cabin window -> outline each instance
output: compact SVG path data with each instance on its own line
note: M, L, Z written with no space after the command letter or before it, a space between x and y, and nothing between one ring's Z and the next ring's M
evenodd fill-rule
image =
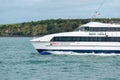
M84 31L89 31L89 27L84 27Z
M58 37L54 37L50 40L52 41L61 42L77 42L75 41L80 42L120 42L120 37L81 37L83 36L75 37L74 36L68 37L60 36Z
M112 27L89 27L89 31L120 31L120 28Z
M80 28L75 31L81 30L79 31L120 31L120 27L91 27L83 26L85 27L81 26Z

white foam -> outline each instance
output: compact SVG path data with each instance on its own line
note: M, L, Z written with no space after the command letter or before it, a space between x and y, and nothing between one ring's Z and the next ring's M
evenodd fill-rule
M94 53L78 53L70 51L66 52L67 51L48 51L51 53L57 55L88 55L101 56L120 56L120 54L112 53L96 53L98 54Z

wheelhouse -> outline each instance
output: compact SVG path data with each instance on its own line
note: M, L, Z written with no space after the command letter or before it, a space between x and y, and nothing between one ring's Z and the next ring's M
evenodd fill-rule
M113 32L120 31L120 27L86 27L88 26L84 27L86 26L82 26L78 29L77 30L81 31L85 31L98 32L96 31L100 32L104 31L102 32L107 31L109 32L109 31Z

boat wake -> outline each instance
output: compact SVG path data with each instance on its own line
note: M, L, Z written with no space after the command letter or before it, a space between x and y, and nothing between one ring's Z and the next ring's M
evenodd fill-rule
M49 53L56 55L89 55L93 56L91 55L96 56L120 56L120 54L119 53L115 54L117 53L80 53L69 51L70 52L62 51L49 51Z

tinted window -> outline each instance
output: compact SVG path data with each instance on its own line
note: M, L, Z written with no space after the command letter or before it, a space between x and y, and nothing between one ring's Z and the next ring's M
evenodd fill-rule
M74 37L70 36L72 37L66 37L63 36L59 37L55 37L50 40L52 41L65 42L76 42L74 41L81 42L120 42L120 37Z
M120 31L120 28L112 27L90 27L88 31Z

